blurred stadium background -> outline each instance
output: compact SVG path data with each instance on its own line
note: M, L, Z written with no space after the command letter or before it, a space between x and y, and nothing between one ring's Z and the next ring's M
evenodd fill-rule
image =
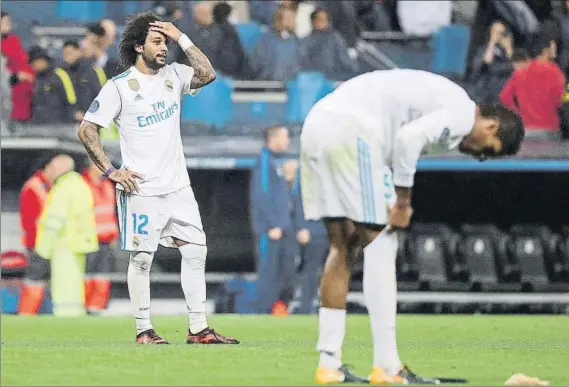
M558 64L565 73L568 33L565 2L543 1L514 1L516 8L503 1L462 1L418 2L386 1L284 2L294 14L294 24L270 39L272 18L279 1L229 1L230 13L219 8L214 21L212 4L205 10L197 1L4 1L2 5L24 50L39 44L58 66L63 66L62 48L65 41L76 40L89 60L99 61L97 54L87 54L86 47L102 19L111 19L117 25L117 38L104 47L111 63L117 57L116 44L128 13L152 9L175 23L211 56L221 75L195 99L182 105L182 132L188 169L202 214L209 245L207 268L210 312L221 313L253 313L250 302L255 296L256 262L254 240L250 227L249 178L256 159L263 146L263 128L276 124L288 126L292 139L287 158L298 157L300 126L310 106L341 82L356 74L377 69L411 68L443 73L475 93L487 72L472 74L471 67L479 49L487 46L488 31L495 19L504 22L517 48L527 47L534 32L545 23L555 24L559 46ZM560 100L561 126L544 131L528 131L528 137L518 157L480 163L453 153L420 159L414 198L415 211L412 229L401 234L398 261L399 311L417 313L564 313L569 305L569 144L562 139L564 131L563 106ZM76 136L77 122L43 122L38 117L12 118L2 113L2 190L1 195L2 313L16 313L20 282L27 263L21 239L19 194L25 181L36 171L38 158L56 150L74 156L80 168L85 165L85 153ZM152 281L154 314L184 314L185 310L179 285L179 258L177 250L162 249L154 263ZM110 302L104 315L129 315L125 270L128 260L118 252L108 277L112 283ZM321 6L328 14L334 34L310 46L310 13ZM366 312L361 291L361 265L357 266L351 288L350 311ZM116 137L110 132L103 143L116 165L121 162ZM240 51L243 57L224 60L219 52ZM269 62L266 46L278 46L272 54L284 64ZM219 39L229 26L240 40ZM48 297L41 312L50 313ZM295 297L290 298L289 311L294 311ZM10 61L5 49L3 32L2 54ZM22 70L8 65L8 73ZM121 70L108 69L109 77ZM497 99L498 95L479 97Z

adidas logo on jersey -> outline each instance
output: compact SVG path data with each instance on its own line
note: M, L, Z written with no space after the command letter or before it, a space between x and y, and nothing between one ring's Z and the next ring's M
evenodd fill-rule
M136 95L134 100L137 101L141 100L144 98L139 94Z

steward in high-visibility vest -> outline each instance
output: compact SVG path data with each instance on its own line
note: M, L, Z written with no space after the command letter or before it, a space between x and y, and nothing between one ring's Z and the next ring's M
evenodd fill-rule
M38 221L45 204L51 186L54 173L52 164L54 159L53 157L46 157L44 162L31 178L26 181L21 191L20 197L19 210L22 233L22 245L28 250L28 268L22 286L18 308L18 313L24 315L33 315L37 314L43 301L45 284L49 278L49 263L40 257L35 252L35 246Z
M35 46L30 52L30 63L36 72L35 89L34 95L32 101L32 123L43 124L70 123L75 121L77 97L72 81L68 73L64 69L52 67L51 59L45 50Z
M91 61L82 57L82 53L78 42L73 40L69 40L64 43L62 51L63 55L63 63L61 68L68 73L73 85L77 97L77 101L75 108L78 113L77 121L80 121L93 101L96 97L104 84L100 76L100 69L94 67ZM106 82L106 78L103 80Z
M83 178L90 188L94 199L94 209L99 247L98 253L87 254L85 290L86 302L86 308L89 313L99 313L107 307L110 295L111 283L107 275L111 270L111 262L114 258L114 249L112 246L116 241L119 234L118 221L116 211L116 197L115 188L112 182L108 180L103 180L101 172L96 165L90 162L89 167L84 170L82 174Z
M98 244L95 220L93 199L90 188L85 182L81 175L73 170L73 161L70 157L69 170L57 178L48 196L44 210L40 218L36 242L36 251L39 256L50 261L51 265L51 290L54 315L63 317L80 316L86 314L84 283L86 254L98 251Z

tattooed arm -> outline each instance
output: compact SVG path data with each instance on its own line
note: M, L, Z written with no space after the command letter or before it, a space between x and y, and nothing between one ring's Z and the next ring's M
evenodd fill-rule
M91 122L83 120L79 129L78 135L86 150L92 160L102 172L105 172L113 167L113 166L103 149L100 139L99 132L100 126Z
M190 87L193 89L197 89L203 87L212 82L216 79L216 73L214 69L209 60L203 52L194 45L185 51L187 57L190 65L194 70L194 75L191 81Z
M83 120L79 130L79 137L89 155L93 161L101 171L105 172L114 167L113 166L103 149L98 132L100 126L91 122ZM138 192L138 184L137 180L143 180L144 178L142 174L122 168L113 170L108 176L109 180L121 185L127 193Z

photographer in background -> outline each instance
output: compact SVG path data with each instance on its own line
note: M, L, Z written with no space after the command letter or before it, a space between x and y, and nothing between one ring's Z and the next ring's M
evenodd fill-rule
M514 50L514 46L512 34L502 22L496 21L491 26L489 32L489 38L486 46L479 49L473 61L471 73L471 80L475 85L473 91L473 99L478 103L484 103L486 104L499 102L499 95L504 85L512 73L514 69L511 61Z

